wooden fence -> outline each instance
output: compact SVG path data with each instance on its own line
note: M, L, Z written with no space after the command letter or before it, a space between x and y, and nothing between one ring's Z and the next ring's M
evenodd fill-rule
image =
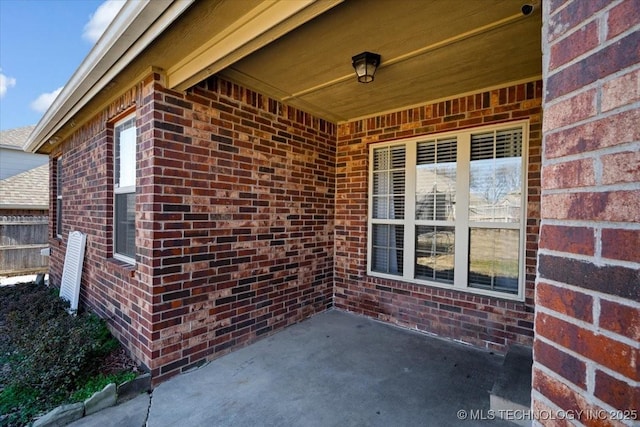
M48 247L48 216L0 216L0 275L14 275L41 272L47 272L49 258L41 255L41 250Z

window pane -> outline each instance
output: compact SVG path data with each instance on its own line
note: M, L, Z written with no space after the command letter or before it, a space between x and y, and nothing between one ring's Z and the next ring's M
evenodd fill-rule
M61 158L58 158L56 162L56 195L57 197L61 196L62 192L62 162Z
M400 225L378 224L373 224L373 229L372 244L373 250L371 262L372 270L374 271L392 274L402 275L403 267L403 249L404 227Z
M508 293L517 294L518 290L519 260L519 230L505 229L470 228L469 273L468 278L470 287L499 291Z
M522 129L513 129L472 135L471 146L469 220L477 222L511 222L516 223L520 221L522 190L521 176L522 172Z
M122 255L135 259L135 193L127 193L123 194L115 194L115 252Z
M374 172L373 177L373 194L377 195L388 194L389 192L389 176L387 172Z
M373 218L387 218L389 209L388 210L389 201L387 196L377 196L373 195Z
M448 139L419 143L417 147L416 186L416 219L423 220L434 220L451 221L455 220L455 198L457 141L454 137Z
M404 219L405 181L405 146L398 146L396 147L387 147L374 150L373 157L373 181L372 186L373 200L373 218L386 219Z
M56 235L61 237L62 233L62 199L57 197L56 202Z
M136 151L136 136L135 119L132 118L117 126L115 130L115 181L116 187L123 188L121 187L135 186L135 173Z
M454 227L449 227L427 226L420 225L416 227L416 253L415 278L424 279L447 283L453 283L454 275L454 261L455 257L454 253L455 237Z
M56 231L56 236L62 236L62 182L63 178L62 175L63 169L62 160L60 156L56 161L56 225L55 223Z

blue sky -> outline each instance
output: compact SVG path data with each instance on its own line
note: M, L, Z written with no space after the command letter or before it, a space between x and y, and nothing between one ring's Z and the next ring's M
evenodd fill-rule
M122 5L124 0L0 0L0 130L4 130L34 124L38 122L59 91L68 81Z

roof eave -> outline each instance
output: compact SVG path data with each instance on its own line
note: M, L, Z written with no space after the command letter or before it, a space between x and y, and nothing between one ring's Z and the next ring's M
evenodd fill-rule
M18 151L23 151L23 148L19 146L18 146L3 144L0 143L0 149L6 149Z
M64 87L62 91L47 110L25 142L24 151L36 153L79 111L85 106L93 96L108 85L110 81L128 65L192 4L194 0L141 0L126 3Z
M6 210L10 209L15 210L49 210L49 205L47 204L43 205L39 204L15 204L7 203L9 204L0 203L0 210Z

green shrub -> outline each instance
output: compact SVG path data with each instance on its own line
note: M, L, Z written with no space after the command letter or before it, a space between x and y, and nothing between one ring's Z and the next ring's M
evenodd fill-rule
M5 388L0 394L0 414L14 413L13 418L8 418L12 423L23 422L24 414L33 415L34 410L45 410L68 400L71 393L85 385L89 379L96 375L103 359L120 345L111 335L105 323L95 315L86 313L72 316L67 313L68 303L59 298L56 291L33 284L23 284L13 287L0 288L0 360L2 366L0 382Z

